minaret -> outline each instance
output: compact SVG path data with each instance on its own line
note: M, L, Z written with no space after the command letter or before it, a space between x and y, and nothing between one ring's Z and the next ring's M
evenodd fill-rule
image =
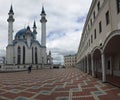
M13 43L13 22L16 20L13 18L14 12L13 11L12 4L8 14L9 16L8 20L7 18L8 24L8 45L12 45Z
M33 29L34 37L36 40L37 30L36 32L37 27L36 26L36 22L34 20Z
M41 45L45 47L46 47L46 25L47 19L46 21L46 16L45 12L44 7L42 7L41 18L40 23L41 21Z

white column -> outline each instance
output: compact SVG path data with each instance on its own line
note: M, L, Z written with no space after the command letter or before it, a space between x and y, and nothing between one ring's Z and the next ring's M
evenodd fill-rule
M102 66L102 81L105 82L106 82L106 78L105 67L105 58L104 53L101 54Z
M95 77L94 69L94 65L93 56L91 53L91 60L92 72L92 76Z
M42 46L46 46L46 22L42 22L41 29L42 30L41 37L41 42Z
M13 43L13 22L9 22L8 27L8 44L12 45Z
M87 72L89 75L89 56L87 56Z

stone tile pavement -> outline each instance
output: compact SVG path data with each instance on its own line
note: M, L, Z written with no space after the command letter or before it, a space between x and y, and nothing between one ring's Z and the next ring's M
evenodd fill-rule
M103 83L97 79L93 78L90 76L80 71L79 69L72 68L70 69L51 69L33 70L29 75L27 72L23 72L5 73L0 73L0 100L120 100L120 88L115 87L107 83Z

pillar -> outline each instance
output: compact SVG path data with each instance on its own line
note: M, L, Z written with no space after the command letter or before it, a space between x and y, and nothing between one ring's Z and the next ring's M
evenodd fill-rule
M91 62L92 72L92 76L95 77L94 68L94 63L93 58L93 54L91 54Z
M101 55L102 67L102 82L106 82L106 78L105 65L105 56L103 52Z
M89 75L89 56L87 56L87 72Z

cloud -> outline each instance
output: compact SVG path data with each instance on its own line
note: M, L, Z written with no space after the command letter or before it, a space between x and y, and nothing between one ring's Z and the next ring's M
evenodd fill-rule
M86 17L88 10L92 1L93 0L43 0L45 1L37 0L13 0L12 5L13 3L14 16L15 20L14 25L14 35L21 29L27 26L28 24L32 28L33 23L34 19L36 20L37 28L38 33L37 38L40 42L41 38L41 29L40 16L42 5L44 5L47 16L46 17L48 21L47 24L47 49L52 51L52 53L54 60L55 63L63 63L63 56L69 54L73 54L77 52L78 47L82 31L83 27ZM4 50L5 51L7 45L8 35L8 31L7 29L8 25L7 21L8 15L7 15L10 8L11 2L11 0L0 0L0 16L1 14L0 23L0 31L1 29L0 35L1 39L0 40L0 50Z

